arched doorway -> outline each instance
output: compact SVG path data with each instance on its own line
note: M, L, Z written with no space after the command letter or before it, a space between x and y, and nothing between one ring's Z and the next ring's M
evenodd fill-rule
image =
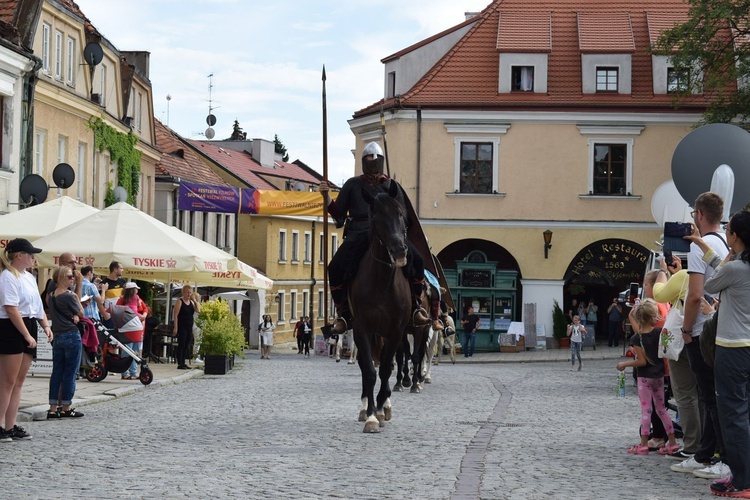
M597 320L595 325L596 339L600 341L607 338L609 320L607 310L614 300L633 282L642 284L650 254L648 249L637 243L628 240L616 239L606 239L597 241L583 248L570 263L564 276L565 283L563 297L566 316L572 307L573 300L589 303L592 299L598 309Z
M498 336L507 331L511 321L520 321L522 297L520 269L516 260L507 250L493 242L477 239L467 239L454 242L441 251L437 256L444 269L446 278L457 309L454 314L454 319L459 320L471 305L481 320L476 337L476 351L495 351L499 349Z

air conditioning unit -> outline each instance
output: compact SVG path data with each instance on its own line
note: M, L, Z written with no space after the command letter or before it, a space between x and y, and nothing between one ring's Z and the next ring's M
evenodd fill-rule
M101 94L97 93L91 93L91 101L97 104L101 104Z

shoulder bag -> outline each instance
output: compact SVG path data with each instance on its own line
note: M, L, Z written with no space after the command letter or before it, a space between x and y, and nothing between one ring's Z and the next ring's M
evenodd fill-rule
M687 287L689 276L686 274L678 296L678 299L668 313L659 338L658 358L677 360L684 346L684 342L681 331L684 319L684 309L683 294Z

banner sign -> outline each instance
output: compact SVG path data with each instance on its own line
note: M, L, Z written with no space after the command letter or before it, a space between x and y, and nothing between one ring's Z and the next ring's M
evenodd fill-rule
M180 185L178 207L181 210L211 212L274 215L322 216L323 197L317 192L287 191L258 190L251 188L238 188L197 184L182 182ZM339 193L333 192L329 194L334 200Z
M237 213L239 209L240 198L238 188L226 186L215 186L181 182L179 189L179 195L178 208L181 210L206 212Z

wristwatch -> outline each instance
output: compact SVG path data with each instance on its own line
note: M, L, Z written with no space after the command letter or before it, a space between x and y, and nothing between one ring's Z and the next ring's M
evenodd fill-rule
M692 330L686 330L682 328L680 329L683 334L692 334Z

